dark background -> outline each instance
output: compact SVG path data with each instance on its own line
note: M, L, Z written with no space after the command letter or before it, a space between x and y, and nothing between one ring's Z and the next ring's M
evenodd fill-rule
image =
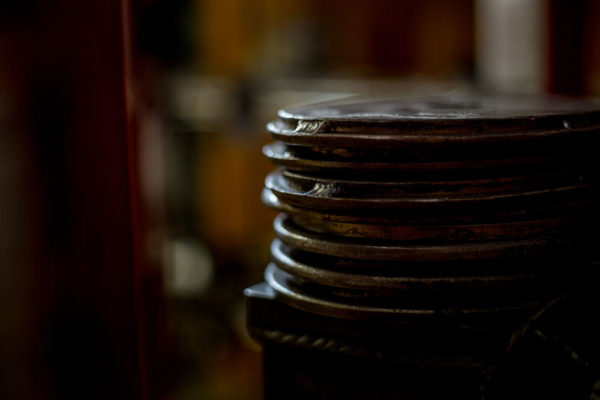
M491 0L253 0L25 0L0 2L0 399L92 399L96 398L261 399L261 360L259 347L249 339L244 326L243 288L260 280L267 261L273 215L259 201L263 178L272 167L261 155L261 146L269 141L263 126L283 106L359 93L411 95L475 89L593 95L600 90L600 2L564 1L495 2Z

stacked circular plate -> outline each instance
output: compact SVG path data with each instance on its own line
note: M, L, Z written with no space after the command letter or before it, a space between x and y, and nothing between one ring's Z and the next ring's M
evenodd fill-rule
M284 110L267 128L276 141L264 147L264 154L280 167L266 178L263 202L282 212L275 222L276 238L271 246L272 260L264 275L281 300L300 309L332 317L363 320L381 319L402 321L447 316L454 318L520 317L528 314L562 292L573 275L576 263L570 249L572 232L594 223L598 188L594 165L600 125L599 105L589 101L535 96L450 95L425 98L370 100L359 97Z

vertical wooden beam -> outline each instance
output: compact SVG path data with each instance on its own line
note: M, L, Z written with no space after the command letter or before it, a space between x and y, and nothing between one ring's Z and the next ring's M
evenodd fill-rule
M30 229L19 240L33 255L23 258L20 289L29 292L28 322L14 328L21 334L19 348L29 348L22 372L30 374L28 398L71 399L139 399L145 397L145 387L142 331L138 316L142 308L140 282L144 269L139 214L141 203L137 186L137 157L129 37L129 0L40 0L31 2L9 29L8 41L13 43L12 64L3 80L10 82L8 96L14 137L18 137L29 163L20 178L31 201L22 212L31 217ZM21 391L23 387L12 385L10 391Z

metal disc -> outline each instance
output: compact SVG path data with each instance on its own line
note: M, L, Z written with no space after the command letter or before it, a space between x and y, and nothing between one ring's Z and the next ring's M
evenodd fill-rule
M320 171L328 171L351 170L365 174L376 170L380 175L387 171L397 171L417 173L421 175L437 173L448 173L448 171L459 171L463 176L469 174L477 174L482 175L484 171L493 171L492 173L499 175L521 174L534 168L545 171L572 166L574 161L569 157L565 157L564 163L558 163L557 157L551 155L511 157L479 159L421 160L406 160L406 154L393 154L387 158L380 155L385 149L371 150L372 155L368 157L331 157L318 152L311 154L304 148L302 152L298 151L301 147L286 145L280 142L274 142L263 146L263 154L276 164L293 170ZM330 151L343 151L348 154L352 149L341 149L337 148ZM460 156L454 153L454 157Z
M479 143L486 142L504 143L508 141L518 142L545 139L566 134L571 137L575 134L596 129L600 123L600 108L597 102L584 100L535 95L525 96L454 94L419 98L398 98L374 99L357 97L280 110L279 114L280 120L268 125L267 129L278 139L288 143L323 146L334 144L355 147L365 146L370 147L408 146L413 149L419 144Z
M527 273L503 275L485 275L480 273L475 275L453 275L451 269L442 276L403 276L401 265L398 269L398 274L391 276L382 274L375 268L370 268L370 274L360 274L327 269L326 265L321 266L311 265L293 258L290 248L276 238L271 245L271 252L274 263L281 269L291 275L326 286L362 290L368 290L381 294L395 294L401 291L423 291L433 294L439 294L451 291L464 293L465 290L496 290L500 289L509 290L511 295L524 289L529 290L547 278L546 274L540 273Z
M423 194L389 196L364 194L359 197L351 192L348 196L340 186L334 183L328 184L315 183L312 188L305 190L296 186L279 172L274 172L265 179L265 186L269 189L280 199L292 205L305 208L324 210L362 210L407 208L408 209L437 209L467 207L471 209L478 207L496 208L502 205L507 206L534 202L559 201L563 202L567 199L572 199L581 196L594 189L594 185L590 183L573 184L568 186L536 189L517 192L512 192L471 195L455 195L445 194L421 195Z
M345 257L368 260L422 261L504 259L523 257L541 253L551 248L553 242L545 239L534 239L515 241L468 242L464 243L411 245L372 241L362 241L345 238L337 238L327 237L304 230L294 225L286 215L281 215L276 218L274 225L276 236L285 243L293 247L304 251L341 257Z
M303 310L335 318L362 320L397 320L406 322L448 318L454 319L458 322L464 322L474 318L488 317L499 318L499 316L520 319L524 318L532 312L540 307L537 302L522 303L515 305L473 308L454 308L442 307L437 309L429 308L396 308L380 306L367 306L354 303L345 303L335 299L321 298L314 295L305 293L295 287L292 282L294 278L273 264L269 264L265 271L265 280L276 292L278 299Z
M482 214L472 213L461 213L453 212L450 216L437 213L418 214L413 211L406 213L397 212L391 213L373 213L345 211L313 210L292 205L280 200L269 188L264 188L261 195L263 203L273 209L290 215L295 219L299 218L308 221L310 225L323 226L348 226L352 228L357 225L364 226L381 226L384 230L393 229L395 225L401 228L405 226L421 225L425 230L432 226L448 226L461 230L461 226L470 225L481 226L517 222L532 221L543 219L553 220L563 218L571 219L584 217L589 218L590 210L596 205L594 197L588 197L558 204L541 205L534 209L530 208L519 208L512 210L499 210L493 213Z

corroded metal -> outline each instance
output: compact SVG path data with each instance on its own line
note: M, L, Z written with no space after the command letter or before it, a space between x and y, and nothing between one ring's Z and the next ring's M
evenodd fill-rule
M266 178L262 201L282 213L274 223L276 238L271 248L272 260L264 275L270 295L268 302L249 295L249 324L252 332L286 332L295 337L320 335L336 342L351 340L357 347L374 349L384 361L387 347L396 360L434 360L450 353L438 344L449 338L471 337L470 342L450 351L457 360L471 359L473 369L492 364L517 327L554 298L562 296L576 280L577 261L572 252L574 234L597 222L598 178L596 174L594 150L600 142L600 107L591 101L535 96L452 95L419 99L368 100L355 98L280 111L278 119L267 126L276 142L265 146L263 153L280 167ZM296 310L302 315L300 325L268 317L269 304ZM397 339L402 337L402 357L398 357ZM377 346L372 347L371 338L376 337ZM326 327L331 320L337 328Z

